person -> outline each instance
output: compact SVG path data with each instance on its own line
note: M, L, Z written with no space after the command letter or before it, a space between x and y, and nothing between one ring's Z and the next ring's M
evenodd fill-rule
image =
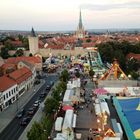
M88 135L87 140L90 140L89 136Z

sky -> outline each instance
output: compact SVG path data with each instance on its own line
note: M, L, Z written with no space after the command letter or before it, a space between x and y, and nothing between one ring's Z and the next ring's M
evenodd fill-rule
M122 28L140 28L140 0L0 0L0 30L31 30L32 26L36 31L49 31L72 30L76 30L78 25L79 17L79 10L81 9L82 14L82 18L83 24L85 29L99 29Z

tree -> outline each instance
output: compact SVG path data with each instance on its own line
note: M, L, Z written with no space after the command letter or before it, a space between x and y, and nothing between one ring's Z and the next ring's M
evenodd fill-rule
M43 140L43 139L41 139L42 136L41 135L43 134L43 129L40 123L34 122L34 124L32 126L29 132L27 133L27 138L28 138L28 140ZM45 140L45 139L44 140Z
M59 88L62 88L57 86L56 89L53 90L52 95L52 96L55 100L60 101L60 97L61 89Z
M75 75L78 79L81 75L78 69L75 74Z
M91 78L92 79L93 79L93 75L96 73L92 70L94 69L90 69L89 74Z
M26 50L29 50L29 42L27 37L24 37L22 41L23 45Z
M87 43L91 42L91 39L89 37L86 41Z
M16 56L23 56L24 55L24 51L22 49L18 49L15 53Z
M19 34L18 36L19 40L23 42L23 35Z
M127 66L127 70L129 70L129 72L132 71L138 71L138 70L140 67L140 62L139 62L135 59L130 59L129 61L128 59Z
M31 53L28 55L31 57L34 55Z
M44 110L45 108L45 113L48 114L50 114L54 112L54 110L57 110L59 105L59 102L55 99L52 97L51 97L47 98L47 100L45 102L45 106Z
M58 83L58 87L61 87L61 93L64 94L67 88L67 86L66 82L62 81Z
M2 47L1 50L1 57L4 59L6 59L11 56L9 54L8 51L9 51L8 48L4 47Z
M49 136L51 132L53 124L53 119L49 116L46 117L46 115L43 119L43 121L41 123L44 130L46 130L47 135Z
M60 77L59 77L61 81L66 82L69 80L70 76L70 75L66 69L62 71Z

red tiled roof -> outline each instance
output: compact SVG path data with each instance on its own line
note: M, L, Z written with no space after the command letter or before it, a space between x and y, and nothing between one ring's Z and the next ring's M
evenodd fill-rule
M7 76L4 76L0 77L0 92L2 92L6 90L15 85L16 85L16 82L8 77Z
M36 56L28 57L23 56L21 57L16 57L8 58L6 61L6 63L10 63L15 64L21 61L26 61L32 64L41 63L42 61L40 57L34 57Z
M16 40L14 41L10 41L11 43L12 44L16 46L21 46L23 44L22 41Z
M24 67L22 68L17 70L9 74L9 77L13 79L14 80L19 84L26 80L30 77L32 76L32 74L31 70L26 67Z
M1 66L3 69L11 68L15 69L16 67L16 65L14 64L6 63Z
M133 58L139 61L140 61L140 54L129 53L127 56L128 59Z

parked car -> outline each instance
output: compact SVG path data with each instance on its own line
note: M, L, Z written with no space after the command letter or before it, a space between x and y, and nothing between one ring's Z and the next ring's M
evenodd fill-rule
M40 93L39 97L42 98L44 98L45 97L47 93L45 91L44 93Z
M34 107L38 107L40 105L40 101L38 100L36 100L33 105Z
M51 85L47 84L46 89L46 90L50 90L51 89Z
M35 109L36 108L32 107L28 109L27 114L29 115L33 115L35 113Z
M23 109L19 110L16 116L17 118L21 118L24 114L25 110L22 108Z
M34 83L34 85L36 85L40 84L40 80L36 80Z
M30 122L31 118L32 117L26 116L28 117L24 117L20 122L20 125L24 125L23 126L28 124Z
M50 81L50 85L53 86L54 84L54 82L52 81Z

